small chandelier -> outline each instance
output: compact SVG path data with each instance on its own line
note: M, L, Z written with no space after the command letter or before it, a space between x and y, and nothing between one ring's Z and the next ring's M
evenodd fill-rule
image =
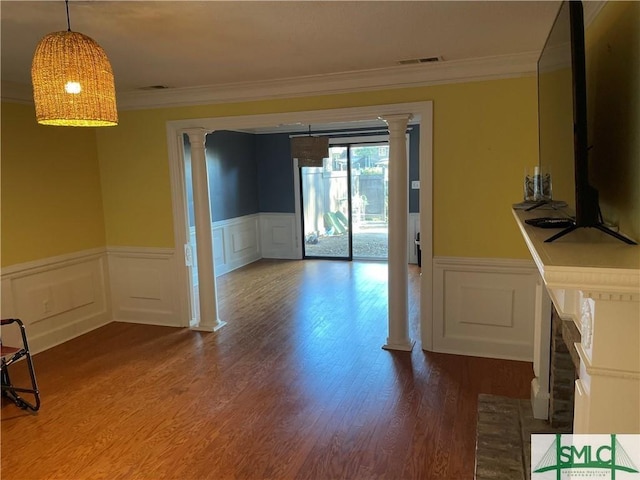
M91 37L70 30L68 0L65 0L68 26L68 30L51 33L42 38L35 50L31 71L36 117L39 124L62 126L85 126L89 127L117 125L118 119L116 107L114 79L110 63L103 49Z
M329 157L329 141L328 137L311 136L311 125L309 125L309 132L307 136L292 137L290 141L291 147L291 154L292 158L298 158L298 167L323 167L323 160Z

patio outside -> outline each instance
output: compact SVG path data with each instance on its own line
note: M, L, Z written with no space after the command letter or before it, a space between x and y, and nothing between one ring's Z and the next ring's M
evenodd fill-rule
M360 258L386 260L388 256L388 245L387 224L380 222L365 222L353 225L353 258ZM344 251L348 251L348 234L341 235L330 235L318 237L316 244L305 243L305 252L307 256L342 256Z

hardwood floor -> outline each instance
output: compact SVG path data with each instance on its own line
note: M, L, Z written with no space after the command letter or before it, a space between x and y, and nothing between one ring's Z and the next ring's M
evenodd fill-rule
M473 479L477 398L479 392L526 398L533 373L529 363L422 352L418 342L412 353L386 351L380 348L386 339L386 264L315 261L260 261L218 279L221 317L229 324L216 333L201 333L184 329L113 323L33 357L42 398L42 409L34 416L4 402L2 408L2 479L335 479ZM410 267L412 336L418 340L418 268Z

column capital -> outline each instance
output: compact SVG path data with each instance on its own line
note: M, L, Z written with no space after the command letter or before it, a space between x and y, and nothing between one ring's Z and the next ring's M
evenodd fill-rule
M411 114L392 114L383 116L379 117L379 119L384 121L391 129L395 127L396 128L406 128L408 122L412 119L413 115Z
M202 128L188 128L183 130L182 129L182 133L186 133L188 135L190 144L192 145L196 145L200 144L204 145L206 138L207 133L212 133L212 131Z

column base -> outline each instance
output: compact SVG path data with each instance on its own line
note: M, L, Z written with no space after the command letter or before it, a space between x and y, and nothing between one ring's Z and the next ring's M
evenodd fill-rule
M410 341L399 343L391 342L387 338L387 343L382 346L383 349L388 350L405 351L410 352L415 344L415 340L408 339Z
M531 383L531 402L533 414L533 418L537 419L548 420L549 402L549 393L544 391L542 389L538 378L534 378Z
M219 320L218 320L216 324L212 325L197 325L190 327L191 330L207 332L214 332L218 330L227 324L228 323L223 321Z

